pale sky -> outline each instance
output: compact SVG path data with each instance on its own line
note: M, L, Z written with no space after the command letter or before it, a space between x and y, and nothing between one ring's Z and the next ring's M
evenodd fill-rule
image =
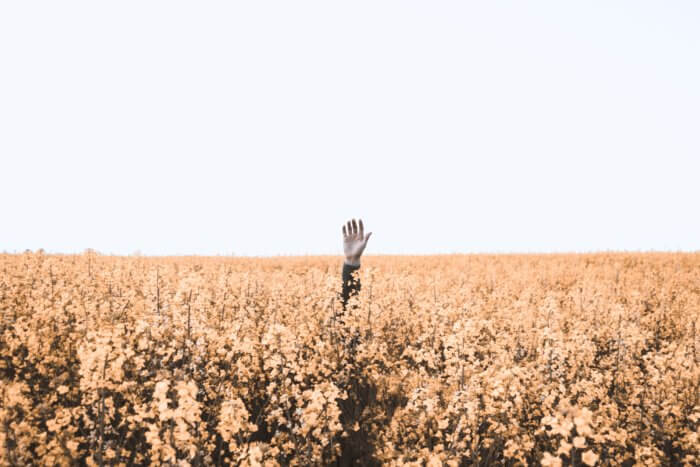
M511 1L317 1L186 2L141 0L112 2L0 2L0 252L44 248L51 252L79 252L89 247L105 253L278 255L342 253L341 224L350 217L361 217L373 235L366 253L543 252L615 250L700 250L700 1L561 2Z

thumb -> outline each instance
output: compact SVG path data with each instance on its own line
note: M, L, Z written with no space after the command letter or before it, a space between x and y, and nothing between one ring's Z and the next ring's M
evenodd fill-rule
M372 234L372 232L369 232L365 237L364 241L365 243L365 245L368 241Z

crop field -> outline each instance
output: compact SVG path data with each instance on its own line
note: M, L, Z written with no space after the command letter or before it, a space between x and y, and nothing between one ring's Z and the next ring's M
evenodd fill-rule
M700 254L650 253L616 253L573 255L470 255L407 257L377 256L364 258L359 274L363 286L344 311L339 299L341 259L337 257L234 258L230 257L116 257L87 252L81 255L0 254L0 465L431 465L697 465L700 461L698 430L700 419Z

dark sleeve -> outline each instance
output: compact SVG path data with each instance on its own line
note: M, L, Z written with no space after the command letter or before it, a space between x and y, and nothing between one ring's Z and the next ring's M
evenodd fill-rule
M353 272L359 270L361 266L354 266L343 263L342 276L342 303L343 309L345 309L348 301L351 296L357 294L361 288L359 277L353 277Z

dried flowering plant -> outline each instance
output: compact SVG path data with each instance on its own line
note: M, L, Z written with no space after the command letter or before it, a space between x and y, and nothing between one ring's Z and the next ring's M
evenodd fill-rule
M354 465L621 465L698 465L699 459L700 329L700 254L487 255L416 257L367 257L360 272L363 287L346 310L339 303L339 265L334 257L256 259L111 257L90 252L75 256L32 254L0 256L0 465L144 465Z

